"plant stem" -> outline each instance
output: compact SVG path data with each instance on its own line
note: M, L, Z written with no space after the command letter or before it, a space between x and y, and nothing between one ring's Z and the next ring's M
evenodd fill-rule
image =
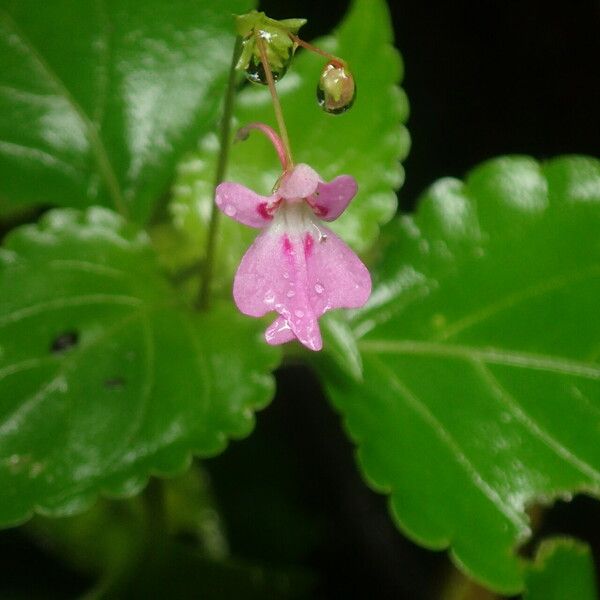
M303 40L297 36L293 34L288 32L289 36L295 44L320 55L328 59L330 62L335 63L339 66L346 67L346 62L342 59L323 50Z
M271 69L269 64L264 40L261 37L259 32L256 33L256 43L260 53L261 61L271 96L274 111L279 131L280 136L283 142L287 159L288 168L292 168L294 164L293 161L289 139L281 105L275 85Z
M223 109L223 113L220 125L220 148L215 175L214 185L215 189L224 179L229 153L231 121L234 103L236 75L235 68L242 46L242 38L237 35L233 51ZM207 237L205 254L201 269L202 273L201 287L197 302L197 308L204 310L208 308L218 225L220 214L216 204L212 201Z

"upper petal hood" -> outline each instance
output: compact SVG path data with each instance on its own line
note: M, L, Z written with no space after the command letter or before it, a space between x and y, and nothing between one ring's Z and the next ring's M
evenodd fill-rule
M278 190L278 194L283 198L287 200L297 200L306 198L312 195L316 190L321 180L318 174L308 165L302 163L297 165L290 171L286 173L282 176Z

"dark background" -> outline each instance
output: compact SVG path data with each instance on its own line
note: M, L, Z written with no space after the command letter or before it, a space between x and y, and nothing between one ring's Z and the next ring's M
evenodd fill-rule
M522 153L542 158L564 153L600 154L600 3L592 0L556 3L534 0L426 2L416 0L390 2L397 44L404 57L406 72L403 84L412 105L408 124L413 146L405 165L407 177L399 196L402 209L411 209L418 194L435 179L449 175L460 177L480 161L499 154ZM445 554L420 549L397 532L388 516L385 500L367 489L356 471L353 450L309 369L290 365L277 372L278 394L271 406L257 416L257 429L250 438L232 444L225 454L207 462L235 556L281 568L299 564L314 578L315 598L391 598L417 600L438 598L452 571ZM53 593L46 597L67 597L84 583L16 530L0 533L1 598L9 597L1 591L26 577ZM600 552L600 510L596 502L581 496L569 504L558 503L544 515L536 538L559 532L570 533L592 543L597 559ZM331 29L342 16L348 3L338 0L308 3L297 0L266 0L261 7L273 18L304 16L310 21L301 34L309 40ZM535 540L523 551L530 552L535 546Z

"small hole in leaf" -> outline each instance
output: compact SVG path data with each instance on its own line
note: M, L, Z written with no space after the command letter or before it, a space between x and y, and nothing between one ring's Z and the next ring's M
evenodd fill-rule
M123 388L125 384L125 378L118 376L105 380L104 385L107 389L112 389L114 390Z
M57 354L63 353L69 350L78 344L79 336L78 332L74 331L67 331L57 336L52 342L50 348L51 352Z

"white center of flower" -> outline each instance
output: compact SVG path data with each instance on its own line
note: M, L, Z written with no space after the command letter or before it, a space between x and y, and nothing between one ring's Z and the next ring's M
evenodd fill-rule
M301 233L311 229L317 224L314 214L306 202L295 202L291 203L284 200L281 205L275 213L273 220L270 226L270 230L275 233L301 234Z

